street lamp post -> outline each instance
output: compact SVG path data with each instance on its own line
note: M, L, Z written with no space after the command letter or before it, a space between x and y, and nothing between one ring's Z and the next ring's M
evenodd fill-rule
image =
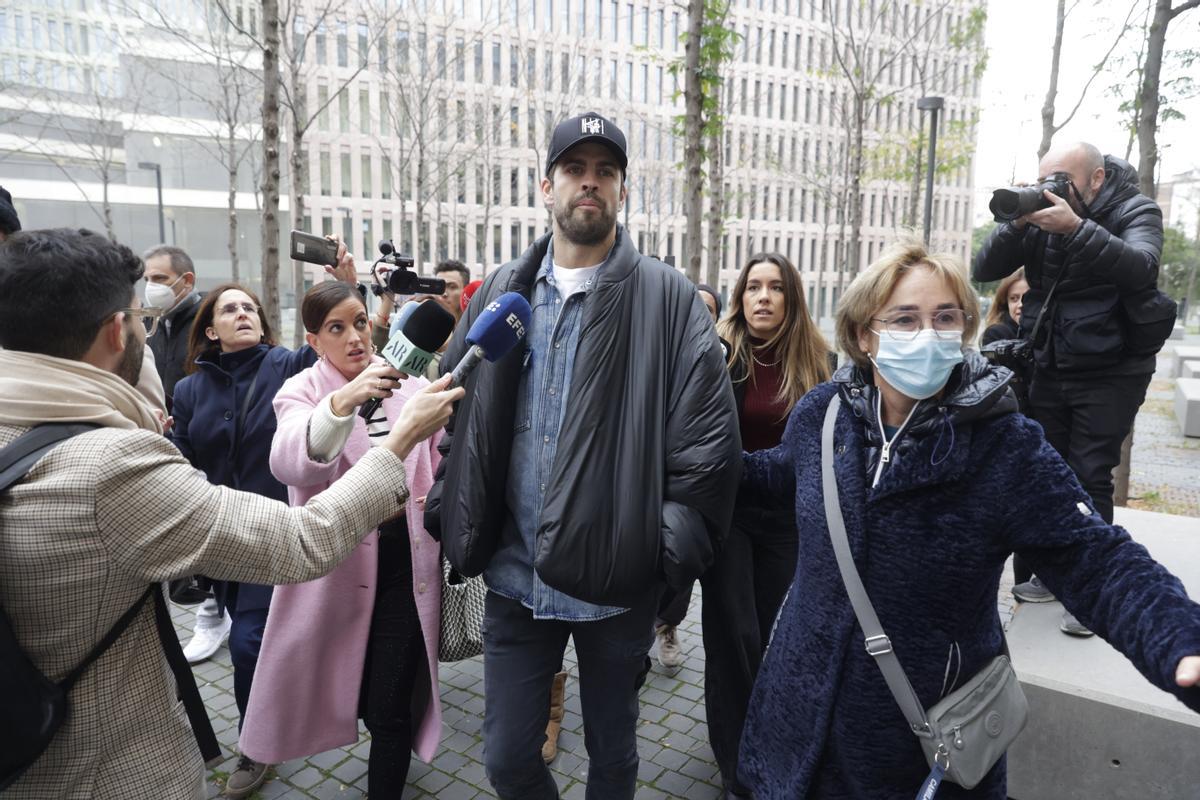
M156 180L159 223L159 243L166 243L165 230L165 220L163 198L162 178L161 165L155 162L139 162L138 169L152 170L155 172Z
M940 97L922 97L917 102L917 108L921 111L930 111L930 140L927 170L926 191L924 210L924 240L927 246L930 242L931 232L934 176L936 165L935 161L939 113L944 106L944 99Z

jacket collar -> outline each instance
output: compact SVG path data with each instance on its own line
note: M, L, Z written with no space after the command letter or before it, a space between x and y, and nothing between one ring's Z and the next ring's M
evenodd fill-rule
M550 246L553 234L547 233L535 241L512 265L512 270L501 288L501 292L514 291L529 296ZM637 266L640 255L623 225L618 224L616 239L602 270L597 275L595 289L599 290L628 278Z
M227 353L211 350L201 354L196 360L196 364L203 369L219 373L223 375L231 375L240 371L248 364L257 363L263 358L271 346L264 343L242 350Z
M872 500L896 492L953 479L963 474L969 453L972 423L1017 411L1016 399L1008 385L1013 375L1008 369L992 365L975 351L965 351L963 363L956 367L941 394L918 403L891 450L893 460L883 468L878 484L869 492ZM878 414L879 397L872 370L849 363L835 374L834 379L845 402L859 421L866 451L867 487L871 486L883 443L883 435Z

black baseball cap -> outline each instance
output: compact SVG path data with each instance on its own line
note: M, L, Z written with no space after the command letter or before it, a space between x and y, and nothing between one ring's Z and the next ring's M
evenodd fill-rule
M612 121L594 112L588 112L566 120L555 127L551 138L546 167L547 174L560 157L571 148L585 142L594 141L607 145L614 153L622 170L626 170L628 163L625 135Z

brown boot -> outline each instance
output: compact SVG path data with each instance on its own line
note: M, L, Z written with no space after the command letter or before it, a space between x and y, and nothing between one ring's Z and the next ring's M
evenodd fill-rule
M542 748L542 756L545 763L549 764L555 759L558 749L558 742L564 711L565 682L567 675L566 671L555 674L553 681L550 696L550 708L549 719L546 731L546 740Z

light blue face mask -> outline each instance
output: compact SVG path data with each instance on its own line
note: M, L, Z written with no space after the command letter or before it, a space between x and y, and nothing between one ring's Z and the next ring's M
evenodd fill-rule
M896 340L885 332L876 332L879 337L879 350L871 360L881 377L891 386L906 396L918 400L926 399L938 393L945 385L954 367L963 361L961 332L942 332L935 334L934 330L926 328L919 331L911 340L905 341Z

